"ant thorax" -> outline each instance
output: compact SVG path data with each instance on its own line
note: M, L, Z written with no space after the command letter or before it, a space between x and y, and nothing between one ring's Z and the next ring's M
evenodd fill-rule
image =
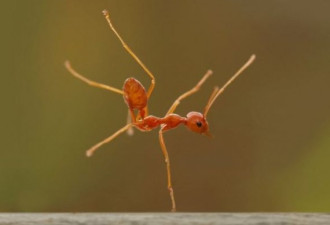
M176 127L181 124L186 124L187 120L186 118L172 113L162 118L157 117L152 115L148 116L141 120L135 122L134 125L137 128L142 131L149 131L158 127L159 126L163 126L161 127L163 131L175 128Z

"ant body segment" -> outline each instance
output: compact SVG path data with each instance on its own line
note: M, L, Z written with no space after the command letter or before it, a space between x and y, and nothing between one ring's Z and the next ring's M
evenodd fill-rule
M135 54L124 41L111 23L110 16L107 10L103 10L103 14L110 27L125 49L144 70L151 79L151 83L147 91L139 81L132 77L127 79L124 83L123 90L118 89L104 84L98 83L88 79L81 75L72 68L69 61L65 61L65 66L70 73L75 77L92 86L114 92L123 96L128 108L128 121L126 125L107 138L93 146L85 152L89 158L99 147L110 142L125 131L129 134L132 133L134 127L141 131L149 131L158 127L160 127L159 136L160 145L164 156L167 170L167 183L172 205L172 211L176 211L176 206L172 184L171 177L170 162L163 135L164 132L174 128L181 124L185 125L191 131L210 136L208 123L206 119L207 114L210 108L216 99L234 79L236 79L255 59L255 55L252 55L246 63L226 82L222 88L215 87L204 109L203 113L197 112L189 112L186 117L181 116L174 113L175 110L182 100L198 91L202 85L213 72L209 69L198 83L194 87L177 98L172 105L164 117L158 117L151 115L149 115L147 103L156 84L154 76L150 71Z

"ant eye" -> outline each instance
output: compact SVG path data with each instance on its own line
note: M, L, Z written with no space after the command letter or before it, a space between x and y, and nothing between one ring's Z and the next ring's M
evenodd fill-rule
M202 126L202 123L199 121L197 121L196 124L199 128L200 127Z

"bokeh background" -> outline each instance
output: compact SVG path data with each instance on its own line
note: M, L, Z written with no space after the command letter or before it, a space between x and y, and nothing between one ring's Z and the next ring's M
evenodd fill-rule
M110 10L113 22L125 40L156 76L156 87L149 102L151 114L162 116L178 95L191 88L209 68L215 72L198 93L183 101L176 111L183 116L190 111L202 111L214 86L223 84L254 52L257 56L256 62L218 98L208 116L213 139L187 131L183 126L164 134L171 159L175 194L179 211L219 211L223 212L284 211L330 211L330 205L330 65L330 2L326 0L306 1L264 0L237 0L233 1L207 0L156 1L146 0L100 0L22 1L1 1L1 50L0 54L1 90L0 212L77 212L94 211L109 212L170 211L170 201L166 185L166 170L159 144L157 130L147 133L136 132L132 138L124 134L102 148L91 158L85 158L85 150L114 132L126 123L127 107L119 95L89 86L71 76L62 65L69 58L75 68L90 79L121 88L126 77L134 76L148 87L150 81L144 72L122 47L108 26L101 12L105 8Z

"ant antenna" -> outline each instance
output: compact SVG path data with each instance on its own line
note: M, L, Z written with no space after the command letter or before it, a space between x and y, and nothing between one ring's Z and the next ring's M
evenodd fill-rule
M211 95L206 106L205 107L203 115L206 117L207 113L217 97L231 84L244 70L252 64L256 57L253 53L249 59L234 75L225 83L221 89L218 88L220 87L215 87L214 90Z

